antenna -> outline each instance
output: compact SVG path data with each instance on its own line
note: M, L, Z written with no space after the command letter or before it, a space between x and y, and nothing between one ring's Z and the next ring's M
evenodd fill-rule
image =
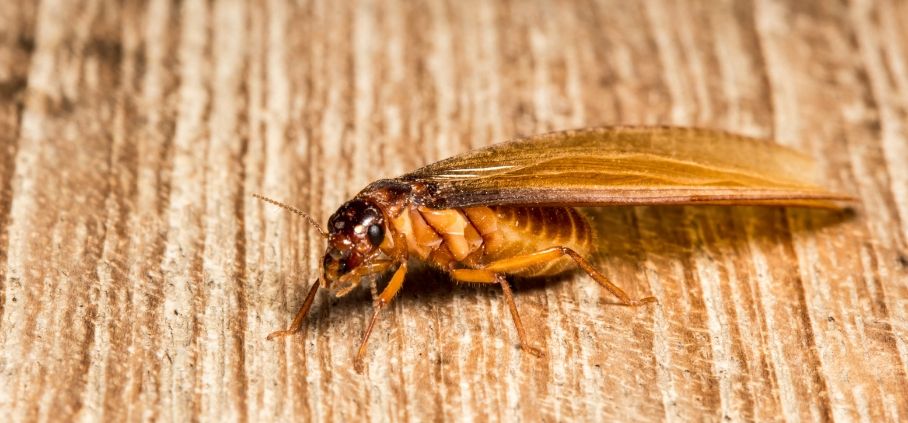
M252 196L261 200L267 202L285 209L290 211L306 219L308 223L316 228L323 238L328 238L328 233L308 214L294 207L289 205L267 197L260 195L256 193L252 193Z

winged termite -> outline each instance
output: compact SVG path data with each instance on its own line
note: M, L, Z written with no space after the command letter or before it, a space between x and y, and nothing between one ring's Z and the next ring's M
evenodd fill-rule
M652 297L633 299L585 260L595 248L589 222L573 207L594 206L691 204L832 207L851 198L825 190L814 181L811 160L791 150L763 141L712 130L662 127L613 127L557 132L505 142L438 162L397 178L375 181L338 209L328 220L327 231L318 228L328 241L320 274L288 329L271 333L268 340L298 332L320 286L341 296L349 292L363 277L397 268L389 282L377 298L375 310L360 343L354 364L360 372L367 341L382 309L390 303L403 284L409 257L418 258L448 273L455 281L500 284L514 322L522 349L535 355L543 354L528 342L506 275L532 277L554 275L577 266L627 306L638 306L657 301ZM317 228L317 224L301 211L278 202L257 196L308 218Z

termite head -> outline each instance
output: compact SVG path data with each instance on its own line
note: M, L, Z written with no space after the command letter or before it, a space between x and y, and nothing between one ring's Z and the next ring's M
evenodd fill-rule
M365 200L355 199L345 203L331 216L328 222L328 244L323 261L323 282L325 287L337 291L338 296L343 295L359 282L357 270L380 254L379 248L385 237L386 232L385 219L380 209L374 204Z

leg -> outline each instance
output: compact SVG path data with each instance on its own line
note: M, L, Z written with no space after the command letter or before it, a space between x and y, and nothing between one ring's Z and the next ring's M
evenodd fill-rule
M365 276L383 273L386 270L393 264L387 260L377 260L367 264L363 264L340 278L337 282L340 286L347 286L334 293L336 297L342 297L346 295L358 286L361 278ZM354 282L352 283L347 283L351 278Z
M376 304L374 313L365 331L356 355L354 359L354 368L359 373L363 372L362 362L365 355L367 342L381 311L396 295L401 287L407 271L407 263L403 262L395 272L388 284L380 294Z
M449 272L454 279L466 282L491 283L499 283L504 293L505 300L508 305L510 312L518 333L521 348L526 351L538 357L542 357L543 353L540 349L530 346L521 320L509 285L506 279L501 275L486 270L466 269L456 269Z
M273 332L267 336L266 340L271 340L277 338L291 335L299 331L302 327L303 321L309 310L314 300L315 295L319 287L319 283L317 279L312 284L304 302L300 309L297 313L288 329Z
M590 263L576 252L566 247L550 247L534 253L513 257L492 262L481 269L498 273L505 273L522 270L530 266L540 264L561 258L566 255L572 259L591 277L620 300L623 305L630 306L639 306L656 301L655 297L647 297L637 300L633 300L622 290L608 280L606 276L593 267Z
M288 336L296 333L301 329L304 319L314 300L314 298L319 287L319 280L316 280L312 285L300 309L295 316L289 328L285 330L275 331L268 335L266 339L269 340L276 338ZM390 265L390 261L378 261L371 264L362 266L353 271L359 273L351 274L358 278L360 274L367 274L384 271ZM356 286L355 284L351 284L351 286L342 291L337 294L339 296L343 295Z

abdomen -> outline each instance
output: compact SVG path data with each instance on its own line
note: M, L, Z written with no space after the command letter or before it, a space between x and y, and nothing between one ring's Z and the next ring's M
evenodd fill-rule
M533 253L552 247L561 246L569 248L587 257L593 249L594 244L590 225L586 218L575 209L570 207L521 207L493 206L463 209L466 215L481 234L483 239L482 255L477 255L475 265L481 266L490 262ZM573 267L573 261L566 256L557 260L510 273L516 275L529 277L554 275L565 271Z
M392 220L396 229L405 236L409 253L439 268L448 269L459 267L479 268L495 261L533 253L557 246L566 247L586 256L593 250L592 233L588 221L573 207L531 207L485 206L460 209L432 209L410 205ZM573 263L570 258L564 257L550 262L515 271L508 274L530 277L554 275L572 267Z

